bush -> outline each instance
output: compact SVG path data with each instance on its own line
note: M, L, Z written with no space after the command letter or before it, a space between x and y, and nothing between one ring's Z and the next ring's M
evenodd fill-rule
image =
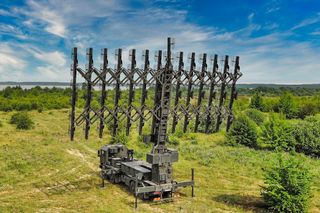
M249 109L245 111L246 115L259 126L264 122L264 117L263 113L256 109Z
M317 107L316 103L308 102L305 103L300 105L302 106L299 107L298 116L299 118L303 119L307 116L314 115L317 113Z
M127 137L125 132L121 132L121 131L117 133L116 136L113 137L111 141L112 144L121 144L125 145L127 144L129 139L128 140L128 135Z
M302 163L297 160L293 159L286 159L280 156L278 163L265 173L264 184L266 185L262 187L261 194L263 198L269 209L273 212L307 212L308 206L311 196L310 192L311 182L311 176L309 171L307 168L303 167Z
M293 127L281 120L273 117L271 117L269 121L265 123L263 127L262 128L261 141L269 145L274 149L289 151L295 150L295 146L296 142L295 139L292 134L293 128Z
M301 152L307 155L311 155L313 156L320 157L320 121L316 120L317 119L308 118L308 121L302 121L297 124L294 129L292 133L296 141L296 150L297 152Z
M256 128L254 124L248 117L244 116L239 116L232 125L227 135L227 143L231 145L241 144L249 147L256 148L257 148L257 132Z
M10 124L15 124L17 129L26 129L24 130L31 129L33 127L34 123L31 119L27 113L23 112L20 112L13 114L10 120Z
M297 117L298 111L298 110L293 100L293 98L292 94L288 92L284 92L280 97L278 104L274 107L277 108L274 110L282 113L287 117L285 118L289 118L289 119Z
M173 136L172 136L170 137L169 138L168 143L171 145L176 146L180 144L180 143L179 139Z
M252 97L250 103L250 108L256 109L262 111L263 111L264 107L262 96L261 97L260 93L256 92Z

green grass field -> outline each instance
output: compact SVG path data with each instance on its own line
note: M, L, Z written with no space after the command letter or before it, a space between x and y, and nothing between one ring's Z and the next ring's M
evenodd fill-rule
M29 113L35 122L35 129L24 131L17 130L9 122L10 117L13 113L0 112L0 119L3 125L0 130L0 212L264 212L264 204L260 197L260 187L263 183L263 170L271 166L276 160L277 153L263 150L255 150L244 147L231 147L224 145L224 133L210 135L198 134L185 134L178 138L180 143L176 147L180 152L180 161L174 165L174 172L176 181L190 179L191 168L195 168L195 177L196 185L195 189L196 197L192 198L190 188L181 189L175 196L174 201L169 203L155 203L139 201L138 210L134 210L134 197L128 193L125 187L106 183L106 188L100 189L100 183L97 150L111 138L98 139L96 130L92 127L90 139L85 141L80 127L78 129L75 142L69 142L68 131L68 110L53 110L40 113L33 111ZM300 154L293 157L302 159L310 168L314 176L312 189L313 195L311 203L310 212L320 212L320 161ZM140 141L137 133L133 131L128 144L129 148L135 149L137 158L145 159L145 154L150 151L151 145L146 145Z

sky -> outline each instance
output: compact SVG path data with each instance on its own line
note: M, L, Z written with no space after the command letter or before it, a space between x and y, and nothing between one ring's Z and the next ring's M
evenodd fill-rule
M211 55L218 54L221 60L226 54L232 57L239 56L242 75L240 83L276 83L287 84L320 83L320 0L314 0L209 0L193 0L189 1L177 0L65 0L0 0L0 81L49 81L70 82L71 47L78 47L80 64L85 67L85 58L86 48L94 47L94 66L100 68L100 48L109 48L109 55L113 55L116 48L124 48L124 54L128 55L129 49L135 48L141 56L143 49L148 49L153 53L159 49L165 50L167 37L173 37L175 41L175 52L182 51L186 53L195 52L198 58L203 52ZM126 67L129 62L128 56L123 56ZM142 57L138 57L138 66L142 65ZM114 62L114 57L110 57L110 67ZM197 60L197 69L200 69L200 62Z

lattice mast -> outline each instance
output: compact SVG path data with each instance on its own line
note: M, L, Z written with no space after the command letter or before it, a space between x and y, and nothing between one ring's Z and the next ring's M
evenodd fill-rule
M108 51L105 47L101 52L102 60L100 69L96 69L93 65L93 48L87 49L87 64L84 70L78 67L77 47L72 49L72 57L73 63L71 68L72 76L71 89L72 89L70 121L70 139L73 140L76 127L84 124L85 139L89 138L90 125L99 120L99 138L103 136L104 127L109 124L111 136L117 136L119 129L119 123L126 120L125 131L128 136L133 123L138 121L139 136L143 134L143 127L148 120L152 118L151 129L151 140L159 152L166 141L168 129L168 122L172 120L172 132L176 131L178 123L182 122L182 132L188 131L191 121L195 120L191 131L197 132L202 131L208 133L219 130L222 122L227 117L227 129L228 131L233 120L233 102L237 98L236 83L241 76L239 62L239 57L236 57L233 73L229 73L229 57L225 56L221 73L218 69L218 56L214 55L212 62L212 70L207 70L207 53L201 56L202 61L200 70L196 70L195 53L193 52L190 57L190 69L185 69L183 52L178 53L178 68L173 70L173 60L171 48L172 42L168 37L166 57L162 58L163 53L160 49L157 54L157 61L155 69L150 68L149 50L144 51L144 65L140 70L136 65L136 50L130 51L130 65L128 69L123 67L122 56L122 49L116 50L116 63L115 68L110 68L108 61ZM85 81L85 101L84 108L80 115L76 116L77 85L76 81L78 72ZM100 104L100 109L91 107L93 88L99 85L101 89ZM154 88L153 106L147 106L148 92L150 92ZM141 88L141 97L139 101L135 100L135 88ZM128 99L122 100L126 96L121 97L123 87L127 87ZM170 108L171 86L175 94L172 106ZM112 101L112 106L105 105L107 99ZM230 91L230 99L227 103L227 91ZM221 93L217 99L215 94L218 89ZM183 91L187 94L182 96ZM123 105L124 101L128 104ZM208 97L205 96L208 91ZM193 93L198 90L197 94ZM109 88L113 88L113 92Z
M171 38L167 38L167 50L166 63L163 69L160 69L161 71L160 79L156 86L156 92L155 97L160 98L155 101L159 101L159 105L160 107L157 111L157 117L160 119L155 119L154 126L154 135L150 138L153 138L154 146L150 154L147 155L147 162L152 164L152 180L156 183L170 183L172 180L172 163L178 160L173 158L178 153L173 153L165 146L167 139L167 131L170 109L170 102L171 90L173 71L173 67L171 61L171 44L172 46ZM160 65L160 61L158 61L158 65Z

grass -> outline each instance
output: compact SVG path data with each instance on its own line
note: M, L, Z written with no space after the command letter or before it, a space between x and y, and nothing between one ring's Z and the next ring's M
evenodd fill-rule
M134 197L128 193L125 187L106 183L106 188L101 189L100 184L97 151L106 141L110 141L110 136L99 140L94 126L91 129L90 139L86 142L79 127L74 142L69 142L68 131L68 110L53 110L40 113L33 111L29 113L35 123L35 128L31 130L17 130L9 122L10 117L13 113L0 112L0 121L2 125L0 132L0 212L134 212ZM264 204L260 197L260 187L263 183L263 169L270 167L276 159L276 153L264 150L255 150L244 147L230 147L224 145L224 133L210 135L190 133L186 134L172 135L178 142L175 147L179 150L180 156L179 162L174 165L174 177L179 181L190 179L191 168L195 168L196 185L195 189L196 197L192 199L190 187L182 189L176 194L173 203L153 203L139 201L138 212L264 212ZM313 195L310 212L320 212L320 161L300 154L293 157L302 159L310 167L314 177L312 190ZM145 159L145 155L152 147L139 141L136 131L132 131L128 144L129 148L135 149L137 157Z

